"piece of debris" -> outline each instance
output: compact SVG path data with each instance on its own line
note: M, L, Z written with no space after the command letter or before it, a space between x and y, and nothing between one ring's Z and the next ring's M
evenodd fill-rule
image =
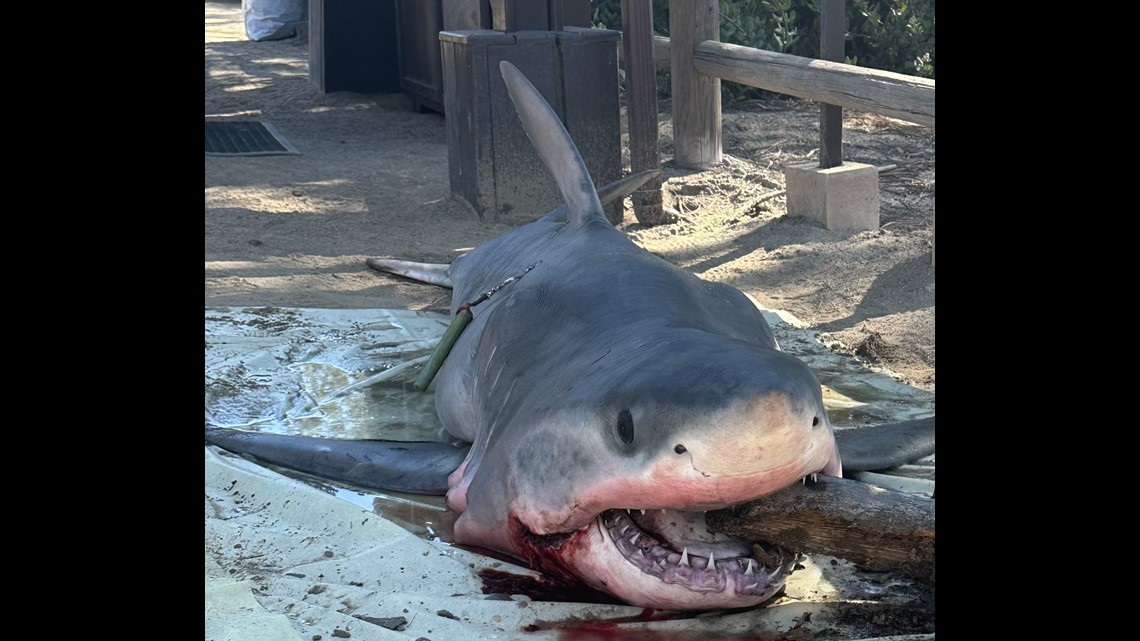
M396 631L403 631L406 629L408 622L406 618L402 616L388 617L376 617L358 614L354 614L353 617L384 628Z

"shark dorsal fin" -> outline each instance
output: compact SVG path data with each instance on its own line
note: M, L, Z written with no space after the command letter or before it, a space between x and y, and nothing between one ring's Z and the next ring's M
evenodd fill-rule
M557 183L568 209L568 220L571 226L580 226L594 219L607 220L594 185L586 166L569 134L556 114L543 97L518 68L506 61L501 61L500 68L507 90L522 123L523 128L545 166Z

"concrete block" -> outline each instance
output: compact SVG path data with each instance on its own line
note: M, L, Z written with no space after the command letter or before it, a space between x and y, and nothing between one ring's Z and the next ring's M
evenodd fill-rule
M873 165L845 162L837 167L822 169L816 163L788 166L785 170L788 214L812 218L822 223L829 229L875 230L879 228L879 200L878 171Z

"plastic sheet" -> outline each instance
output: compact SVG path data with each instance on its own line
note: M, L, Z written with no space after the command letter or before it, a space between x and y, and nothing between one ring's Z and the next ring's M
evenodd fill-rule
M307 0L242 0L243 18L247 37L252 41L274 40L294 37L296 33L297 23L307 20Z

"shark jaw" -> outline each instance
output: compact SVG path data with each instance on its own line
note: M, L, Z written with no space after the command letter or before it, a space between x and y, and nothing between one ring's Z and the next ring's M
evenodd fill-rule
M779 593L793 570L798 554L773 546L749 542L722 534L710 532L705 523L705 512L668 509L637 510L609 509L597 515L588 526L571 532L542 535L533 533L518 519L512 516L511 540L513 549L533 567L557 582L584 584L617 597L633 605L662 610L714 610L750 607L763 603Z

